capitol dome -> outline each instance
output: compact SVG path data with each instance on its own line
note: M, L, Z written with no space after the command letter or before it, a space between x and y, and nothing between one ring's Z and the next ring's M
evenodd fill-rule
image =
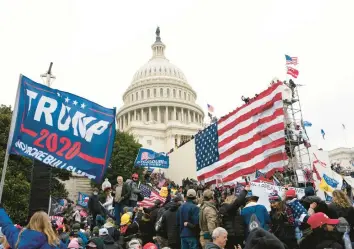
M124 106L119 110L117 115L118 129L124 131L132 133L145 148L150 148L160 152L166 152L193 136L203 127L204 114L202 109L196 104L197 94L188 83L186 77L182 71L165 57L165 45L161 40L159 27L156 31L156 39L152 47L152 58L135 73L130 85L123 95Z

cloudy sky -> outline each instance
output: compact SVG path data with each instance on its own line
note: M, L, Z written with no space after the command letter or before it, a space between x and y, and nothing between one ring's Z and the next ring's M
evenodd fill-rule
M121 96L130 83L134 72L151 57L150 45L154 42L156 26L160 25L162 41L167 45L166 57L183 70L189 82L198 94L198 103L206 110L206 103L214 105L217 115L221 116L241 105L241 95L250 96L265 89L273 77L286 79L284 54L299 57L299 77L296 83L306 85L299 90L304 118L314 124L308 130L311 142L325 149L331 149L341 146L354 146L354 107L352 103L354 92L354 70L353 1L300 0L296 1L235 1L180 0L176 1L139 1L41 0L0 0L0 104L13 105L19 73L41 82L39 75L47 69L49 62L54 61L53 71L57 78L53 87L80 95L108 107L122 107ZM326 141L321 138L320 129L325 129ZM342 124L346 126L345 135Z

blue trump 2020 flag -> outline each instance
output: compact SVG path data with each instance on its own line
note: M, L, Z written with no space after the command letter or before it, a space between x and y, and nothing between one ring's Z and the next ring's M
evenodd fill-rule
M139 167L158 168L169 168L169 157L163 153L158 153L152 150L143 148L140 148L134 164L135 166Z
M110 161L115 135L115 108L109 109L101 106L93 102L73 94L54 89L41 84L37 83L26 77L21 75L19 85L10 134L8 153L20 155L32 158L40 161L50 166L70 171L89 178L98 183L100 182Z

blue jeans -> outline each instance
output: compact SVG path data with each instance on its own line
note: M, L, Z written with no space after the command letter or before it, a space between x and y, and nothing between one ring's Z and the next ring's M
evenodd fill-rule
M186 238L181 238L181 248L184 249L198 249L198 242L196 238L192 237L184 237Z
M118 225L120 225L121 213L123 212L123 208L124 208L122 204L120 203L115 203L114 208L114 213L116 221L114 222Z

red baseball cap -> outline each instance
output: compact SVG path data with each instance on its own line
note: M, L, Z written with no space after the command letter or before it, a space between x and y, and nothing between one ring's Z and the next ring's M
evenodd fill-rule
M339 219L331 219L325 214L321 212L318 212L309 217L308 221L307 222L311 227L313 229L317 228L325 224L332 225L336 225L340 222Z
M290 189L285 192L286 197L296 197L296 193L295 189Z
M154 244L150 242L146 244L145 244L143 248L144 249L157 249L158 247Z

